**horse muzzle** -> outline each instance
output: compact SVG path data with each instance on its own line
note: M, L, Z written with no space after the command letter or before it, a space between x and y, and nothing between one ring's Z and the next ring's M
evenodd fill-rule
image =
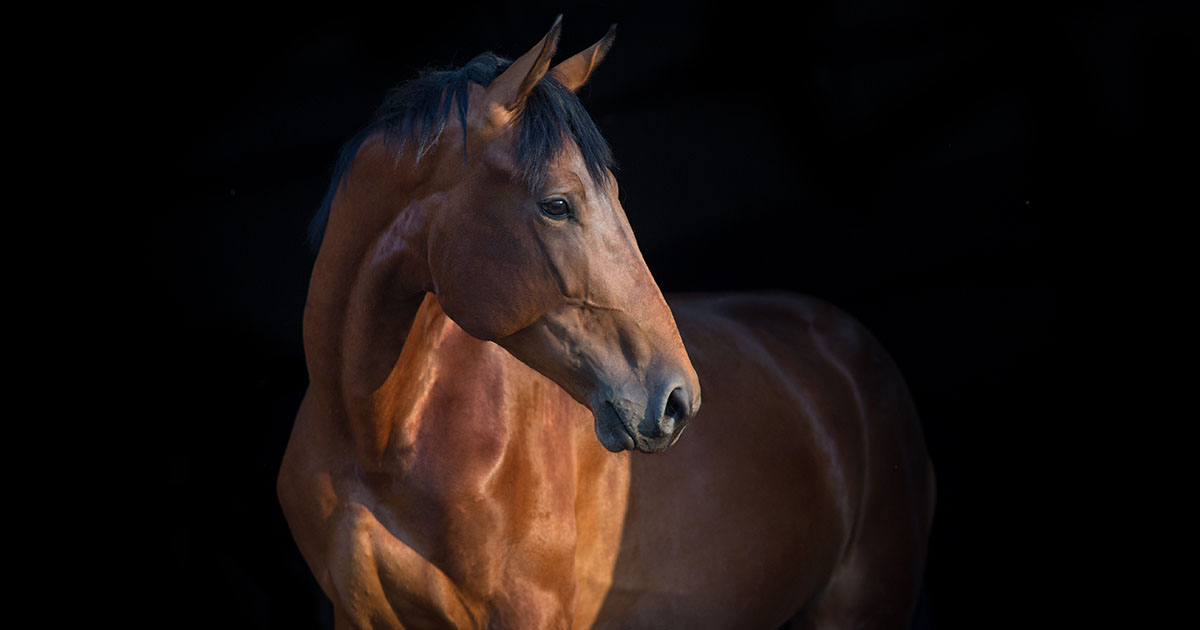
M619 392L613 392L592 405L595 421L595 430L597 437L604 447L614 453L629 450L637 450L644 453L655 453L664 451L678 440L687 424L700 408L699 394L684 384L672 382L667 386L658 388L648 395L623 395Z

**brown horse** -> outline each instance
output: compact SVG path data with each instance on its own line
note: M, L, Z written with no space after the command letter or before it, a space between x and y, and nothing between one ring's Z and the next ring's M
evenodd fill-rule
M933 508L934 478L912 402L896 366L867 331L845 314L815 299L782 295L711 296L664 299L645 264L618 199L608 147L574 95L611 46L613 31L595 45L551 68L560 26L557 20L546 38L513 63L485 53L457 71L427 73L392 93L374 124L346 146L325 210L315 222L319 244L302 327L311 384L299 410L278 481L279 496L298 546L333 605L338 628L678 628L905 627L915 607Z

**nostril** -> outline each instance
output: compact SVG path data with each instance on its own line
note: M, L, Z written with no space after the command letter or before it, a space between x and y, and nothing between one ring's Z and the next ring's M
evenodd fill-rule
M664 411L664 417L669 418L677 422L686 416L689 406L686 400L686 395L682 388L677 387L671 393L668 398Z
M641 437L656 440L674 435L690 418L692 408L690 397L686 390L681 387L675 387L670 391L657 414L649 409L643 419L637 424L637 431Z

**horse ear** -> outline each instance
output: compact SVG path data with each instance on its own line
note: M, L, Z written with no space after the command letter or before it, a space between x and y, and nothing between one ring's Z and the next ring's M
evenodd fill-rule
M488 100L510 111L515 111L519 109L534 86L541 80L548 70L550 62L555 52L561 31L561 13L555 20L550 30L539 43L519 58L487 87Z
M615 37L616 24L613 24L602 39L587 49L558 64L550 73L562 85L573 92L583 85L611 47Z

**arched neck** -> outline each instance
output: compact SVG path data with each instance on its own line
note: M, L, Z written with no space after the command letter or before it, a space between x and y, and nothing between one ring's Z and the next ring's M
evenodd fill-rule
M321 411L348 432L364 464L383 457L391 438L391 428L379 420L379 391L395 369L429 285L424 229L425 202L416 196L411 175L381 139L377 137L365 141L331 206L324 239L312 272L303 325L305 351L310 380L310 392Z

